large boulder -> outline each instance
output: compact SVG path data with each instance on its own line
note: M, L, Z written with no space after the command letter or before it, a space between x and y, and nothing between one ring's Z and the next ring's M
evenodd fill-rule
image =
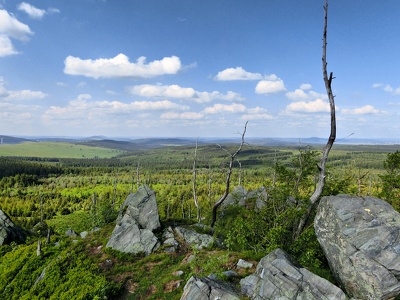
M343 291L328 281L312 273L298 265L281 249L277 249L272 252L260 260L254 274L243 278L240 282L242 293L251 299L260 300L272 299L291 300L298 300L302 299L315 300L341 300L347 299Z
M6 244L10 244L11 242L15 242L20 243L25 241L27 235L26 231L19 227L15 225L8 215L0 209L0 245Z
M345 195L322 197L318 207L314 225L318 240L327 258L333 273L348 295L360 299L390 299L400 294L400 214L393 209L389 204L379 199L371 197L360 197Z
M185 285L183 293L180 300L212 300L216 299L223 300L239 300L240 298L239 294L236 290L234 286L226 282L221 281L212 279L207 277L202 278L194 276L192 276Z
M140 187L135 194L130 194L121 206L114 230L106 246L123 252L136 254L141 253L150 254L158 248L160 244L157 238L153 232L161 228L155 194L149 187L144 185Z

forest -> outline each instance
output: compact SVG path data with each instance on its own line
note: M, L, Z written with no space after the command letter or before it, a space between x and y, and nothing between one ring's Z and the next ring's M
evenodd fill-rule
M200 223L210 226L213 205L224 192L229 156L237 148L237 144L195 144L130 151L113 150L119 154L113 157L71 158L41 157L1 156L0 161L0 208L19 226L30 232L29 238L23 244L0 245L0 299L67 299L73 294L75 299L119 299L178 299L183 286L166 291L166 287L173 279L163 271L174 271L187 254L195 250L189 249L184 253L168 254L160 252L146 257L138 257L104 249L115 222L119 208L129 193L135 192L141 184L146 184L155 191L161 222L165 228L171 223L189 225L197 222L197 209L194 202L193 183L195 179L197 200L201 217ZM223 240L223 244L197 253L198 259L185 268L185 280L191 275L222 271L227 268L233 258L241 257L256 261L271 251L279 247L287 251L300 263L322 277L334 281L326 261L315 236L311 218L299 238L294 238L294 231L309 202L309 198L315 187L318 174L317 166L322 145L274 147L245 144L234 162L230 192L239 186L249 191L264 189L269 197L266 206L258 212L250 207L230 206L220 211L213 235ZM323 195L345 194L380 197L389 203L400 212L400 153L397 146L334 145L327 166L327 177ZM76 232L88 231L97 228L88 239L73 242L64 235L70 228ZM48 227L52 232L50 243L43 246L43 255L39 257L35 253L38 238L45 241ZM45 266L52 280L35 283ZM144 269L160 280L153 284L148 277L142 278L139 272ZM109 269L103 266L108 259L116 262L114 268ZM196 158L195 171L192 164Z

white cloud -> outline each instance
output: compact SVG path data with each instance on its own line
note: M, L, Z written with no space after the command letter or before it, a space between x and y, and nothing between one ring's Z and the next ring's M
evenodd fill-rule
M215 104L211 107L207 107L204 109L204 113L207 114L229 113L242 113L246 111L246 107L243 105L234 103L229 105L221 104Z
M359 108L351 109L342 109L341 112L345 114L361 115L368 114L378 114L383 112L381 111L376 109L372 106L370 105L366 105L364 106Z
M321 99L317 99L314 101L304 101L294 102L290 104L286 107L286 111L289 112L298 112L313 113L326 112L330 112L330 106L328 102L324 101Z
M7 35L1 34L0 35L0 57L3 57L11 55L17 54L19 53L15 50L13 45L10 39Z
M175 56L169 57L165 57L160 60L155 60L146 64L146 58L142 56L135 63L131 63L126 55L120 54L111 59L102 58L94 60L90 59L83 60L78 57L68 56L63 63L65 64L64 73L71 75L80 75L97 79L100 78L125 77L134 77L149 78L169 74L175 74L181 70L181 63L179 58Z
M164 86L160 85L153 85L146 84L142 85L138 85L127 88L131 94L146 97L164 97L180 99L186 99L194 101L198 103L206 103L217 100L236 101L240 101L244 100L241 95L231 91L228 91L225 95L217 91L209 92L203 92L197 91L192 88L186 88L175 85Z
M228 68L222 71L218 72L218 73L214 78L215 80L222 81L244 80L259 80L263 78L263 76L259 73L253 73L245 71L242 67L238 67L234 68Z
M33 33L27 25L20 22L14 16L9 14L6 10L0 9L0 57L4 57L6 56L18 54L18 51L16 51L12 43L11 38L23 41L28 41L30 37Z
M128 89L132 94L147 97L161 97L178 98L182 99L187 98L193 98L197 92L192 88L184 88L177 85L162 86L158 85L153 85L145 84L143 85L137 85Z
M241 119L244 120L266 120L273 119L273 116L267 113L267 110L264 108L258 107L254 107L256 108L251 108L247 109L244 115L242 115Z
M176 119L191 120L195 120L204 118L204 114L201 113L191 112L178 113L172 112L168 112L161 115L160 118L165 119Z
M388 84L379 83L375 83L371 86L374 88L379 88L386 92L391 94L394 95L400 95L400 87L394 88L392 86Z
M59 106L52 106L47 110L43 116L43 119L48 122L53 121L67 119L71 120L76 119L100 119L105 116L114 116L119 117L125 115L136 115L146 111L182 110L187 110L189 107L177 104L167 100L157 101L135 101L128 103L117 101L91 101L92 97L88 94L80 94L75 100L71 100L65 107Z
M0 100L8 101L19 100L27 100L38 99L42 99L48 96L47 94L40 91L22 90L13 91L11 90L7 90L4 86L3 80L4 79L0 78Z
M29 15L31 18L36 19L40 19L46 14L46 10L37 8L25 2L23 2L18 5L18 10L22 11Z
M304 90L308 90L312 89L312 85L310 84L301 84L300 89Z
M271 79L268 79L260 81L257 84L255 91L258 94L267 94L265 95L286 91L286 89L282 80L276 77L272 77Z
M309 84L302 84L299 89L295 89L295 91L289 92L286 93L286 97L291 100L294 101L310 100L321 99L325 99L328 97L324 94L321 94L311 90L312 86Z

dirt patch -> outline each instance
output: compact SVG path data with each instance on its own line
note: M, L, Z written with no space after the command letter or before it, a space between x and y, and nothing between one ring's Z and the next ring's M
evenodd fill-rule
M163 291L166 293L167 293L171 292L180 287L180 286L183 281L184 280L175 280L171 281L165 284L164 287Z

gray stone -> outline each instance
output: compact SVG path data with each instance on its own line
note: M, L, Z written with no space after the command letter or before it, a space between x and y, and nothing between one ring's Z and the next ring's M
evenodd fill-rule
M144 253L147 255L155 251L160 246L159 242L153 231L160 229L160 224L158 210L154 191L144 185L139 188L136 194L130 194L121 206L115 227L111 236L107 244L107 246L122 252L137 254L140 253Z
M0 245L7 244L11 244L9 243L14 242L21 243L25 241L27 235L26 231L19 227L14 224L9 216L0 209Z
M393 209L389 204L379 199L371 197L360 197L345 195L322 197L318 207L314 225L318 240L329 262L331 269L337 280L341 283L347 294L355 298L366 299L390 299L400 294L400 214Z
M207 234L201 234L193 230L188 229L181 227L175 227L174 231L179 238L183 240L190 246L196 249L200 249L207 248L213 245L214 241L213 237Z
M69 230L66 230L65 235L69 237L73 237L71 238L77 237L77 235L75 231L71 229L67 229Z
M277 249L261 259L257 266L255 273L242 279L240 282L242 293L252 299L261 300L269 299L296 300L304 299L315 300L345 300L346 296L343 291L328 281L312 273L293 262L289 256L282 249Z
M252 268L253 266L253 264L242 259L239 259L237 265L235 266L239 269L245 269Z
M84 231L80 233L80 237L83 239L85 239L87 237L88 233L88 231Z
M224 207L228 206L229 205L233 205L244 206L246 201L247 191L243 186L236 186L231 193L230 192L224 201L221 206Z
M121 206L117 220L117 224L127 213L131 217L136 220L140 228L145 228L151 231L158 230L161 226L159 218L158 208L156 200L155 192L145 185L141 185L135 194L129 194L125 201Z
M217 299L222 300L239 300L240 298L239 294L236 290L234 286L222 281L214 280L207 278L201 278L194 276L192 276L185 285L183 293L180 299L183 300L213 300Z

